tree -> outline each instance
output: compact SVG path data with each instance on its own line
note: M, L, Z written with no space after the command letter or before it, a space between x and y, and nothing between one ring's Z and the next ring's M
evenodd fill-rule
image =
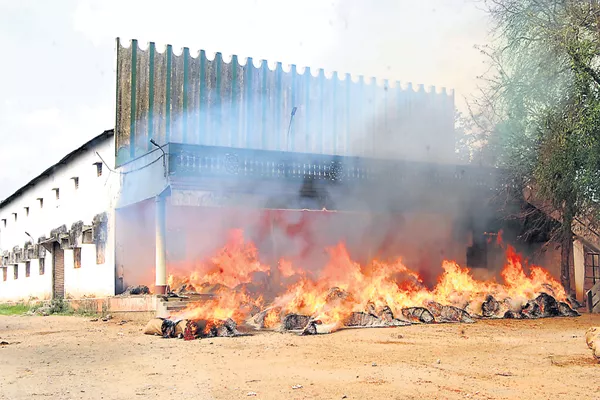
M550 208L547 213L558 218L562 226L555 233L561 244L561 280L566 289L570 289L569 264L572 236L571 228L575 218L597 219L600 188L600 76L599 65L600 43L600 3L595 0L483 0L494 25L494 41L492 45L482 49L490 61L491 70L485 77L487 85L471 108L474 119L485 134L487 154L495 154L495 165L507 168L515 185L521 190L532 189L542 204Z

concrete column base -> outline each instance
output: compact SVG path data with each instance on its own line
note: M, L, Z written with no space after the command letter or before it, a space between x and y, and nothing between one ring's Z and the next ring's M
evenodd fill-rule
M154 288L155 294L166 294L167 292L167 285L155 285L155 290Z
M167 280L166 263L166 203L165 198L157 195L155 205L155 233L156 237L155 248L155 258L156 256L155 266L156 272L155 289L157 293L162 294L166 293Z
M583 243L579 240L573 240L573 251L574 273L574 277L576 293L576 299L580 302L584 302L584 290L585 268L585 251Z

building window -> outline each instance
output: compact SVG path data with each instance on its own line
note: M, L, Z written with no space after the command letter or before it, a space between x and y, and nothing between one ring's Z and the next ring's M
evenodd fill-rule
M59 200L60 197L59 188L54 188L51 190L55 191L55 194L56 200Z
M74 261L74 268L81 268L81 248L77 248L77 247L73 249Z
M74 188L76 191L79 187L79 177L74 177L70 179L74 180L73 181L74 183Z
M17 213L13 213L14 217L14 221L16 222L17 221L17 217L18 217Z
M31 265L30 261L26 261L25 266L25 277L30 277L30 263Z
M28 216L29 216L29 207L24 207L25 211L25 215Z
M100 162L96 162L98 163L94 163L94 164L96 167L97 176L99 177L102 176L102 163Z
M6 219L2 219L3 226L5 229L7 225L7 221Z
M5 268L2 268L3 272L3 281L7 281L7 272L8 268L7 267L3 267Z
M39 207L42 208L43 208L43 198L39 198L37 199L39 202Z
M39 275L44 275L45 271L45 258L43 257L41 258L39 258Z
M13 279L16 280L18 279L18 264L14 264L14 266Z

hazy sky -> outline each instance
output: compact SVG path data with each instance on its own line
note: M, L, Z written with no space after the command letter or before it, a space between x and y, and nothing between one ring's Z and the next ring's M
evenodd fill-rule
M457 103L474 92L478 83L476 77L485 70L482 57L473 46L487 42L487 21L474 0L202 0L169 2L153 0L140 1L88 0L0 0L0 47L2 51L0 72L0 199L9 195L69 152L103 131L114 127L115 89L115 37L139 39L140 43L152 40L159 45L170 43L176 48L187 46L193 51L200 49L324 68L334 70L456 89Z

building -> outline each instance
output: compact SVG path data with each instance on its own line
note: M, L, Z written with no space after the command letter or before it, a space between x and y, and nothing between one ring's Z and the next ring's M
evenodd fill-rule
M167 290L167 276L183 265L193 263L222 246L230 228L242 228L270 264L285 256L308 264L316 262L324 246L344 239L356 259L402 255L406 263L424 274L447 258L477 269L492 270L504 260L486 247L489 232L504 230L509 241L560 277L560 253L542 233L519 243L519 238L527 226L507 222L495 199L506 187L498 170L456 164L454 146L454 97L450 92L378 80L300 68L215 54L211 59L203 50L193 57L187 48L177 56L169 45L163 53L151 43L146 51L139 48L135 39L128 48L117 41L116 130L108 131L79 148L0 204L0 243L4 279L0 283L0 299L109 296L122 294L129 285L147 284L158 294ZM582 293L583 250L577 253L577 295ZM289 235L289 225L303 226L303 235ZM115 164L114 172L103 170L102 158ZM528 206L522 199L510 199L511 207Z
M115 295L114 208L119 195L120 177L114 173L103 163L102 159L112 161L114 156L114 130L107 130L67 155L0 203L0 250L1 260L0 301L12 300L47 299L54 297L74 298Z

